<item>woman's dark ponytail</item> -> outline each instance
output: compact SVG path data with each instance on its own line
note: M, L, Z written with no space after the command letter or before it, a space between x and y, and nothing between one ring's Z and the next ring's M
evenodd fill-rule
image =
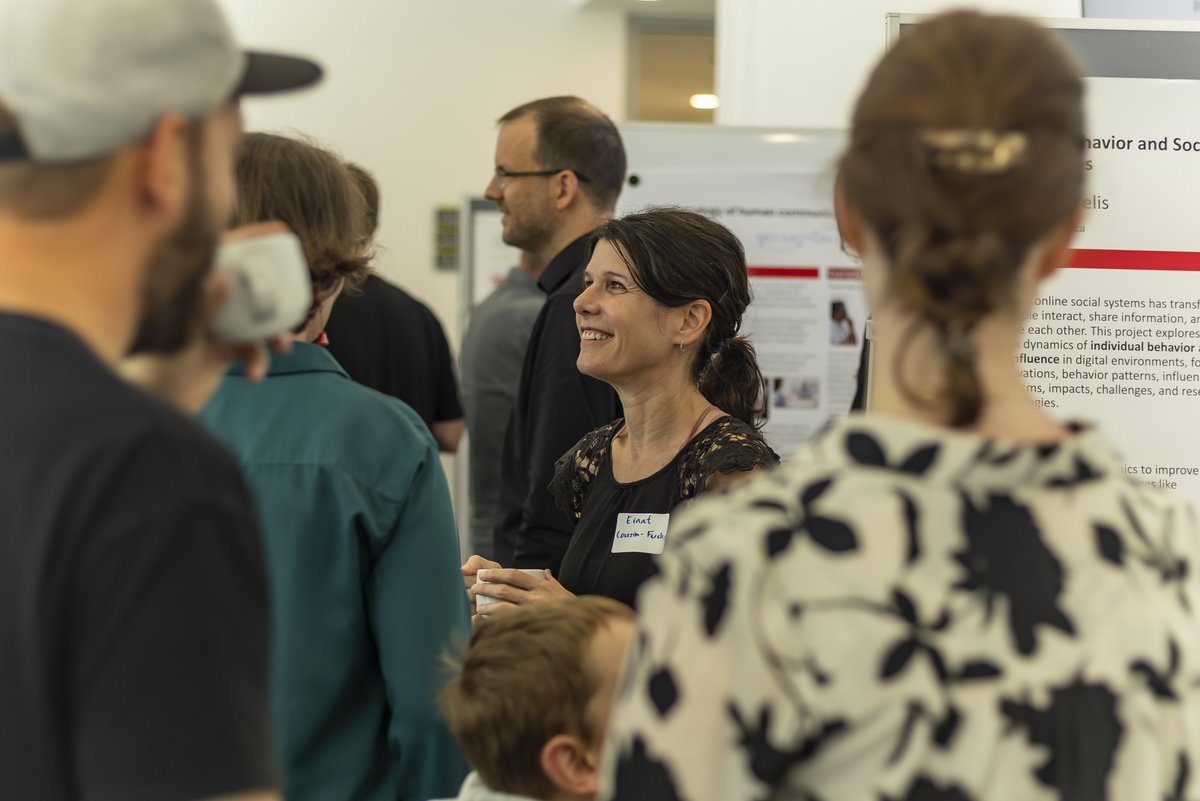
M700 371L698 382L700 392L710 403L752 426L758 427L757 420L762 413L764 400L763 377L758 364L754 347L744 336L734 336L717 347L711 358Z
M923 22L912 35L901 38L877 66L855 106L849 145L840 163L839 184L845 202L877 240L888 264L885 299L917 320L908 332L898 332L897 356L890 368L907 400L937 412L952 427L967 427L979 422L985 402L975 344L979 323L1002 311L1017 312L1019 281L1032 249L1079 210L1086 175L1083 82L1073 58L1051 32L1020 18L954 11ZM934 387L919 385L909 348L926 331L934 337L941 356L944 379Z

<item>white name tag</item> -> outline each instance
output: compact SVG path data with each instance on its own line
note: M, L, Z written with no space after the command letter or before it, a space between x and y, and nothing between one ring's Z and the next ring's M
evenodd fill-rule
M670 513L654 514L619 513L617 517L617 521L613 544L611 553L637 553L660 554L664 551L667 530L670 517Z

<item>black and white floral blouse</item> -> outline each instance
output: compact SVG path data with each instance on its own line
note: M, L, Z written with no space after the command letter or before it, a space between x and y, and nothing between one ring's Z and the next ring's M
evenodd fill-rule
M834 426L787 466L681 515L657 575L642 588L640 635L616 707L605 752L610 765L602 797L630 801L751 801L786 798L807 801L942 801L1062 799L1066 801L1192 801L1200 798L1200 538L1193 513L1177 499L1134 483L1097 432L1078 427L1059 445L1016 446L910 423L853 417Z

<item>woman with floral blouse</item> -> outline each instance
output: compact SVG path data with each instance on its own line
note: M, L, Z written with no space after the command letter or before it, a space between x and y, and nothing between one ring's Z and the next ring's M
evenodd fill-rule
M1060 264L1080 217L1084 177L1083 84L1071 59L1051 35L1024 20L959 12L934 18L901 39L874 72L856 107L837 198L847 240L860 254L876 329L872 412L834 424L785 467L681 515L656 577L641 589L641 629L609 732L606 798L702 801L788 798L808 801L1177 800L1200 798L1200 535L1193 515L1181 502L1130 479L1099 431L1050 417L1024 386L1014 357L1040 282Z

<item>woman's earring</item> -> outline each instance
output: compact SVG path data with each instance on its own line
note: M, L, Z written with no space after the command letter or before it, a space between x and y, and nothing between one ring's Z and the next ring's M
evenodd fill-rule
M681 352L681 353L685 351L685 343L681 341L679 344L679 348Z

